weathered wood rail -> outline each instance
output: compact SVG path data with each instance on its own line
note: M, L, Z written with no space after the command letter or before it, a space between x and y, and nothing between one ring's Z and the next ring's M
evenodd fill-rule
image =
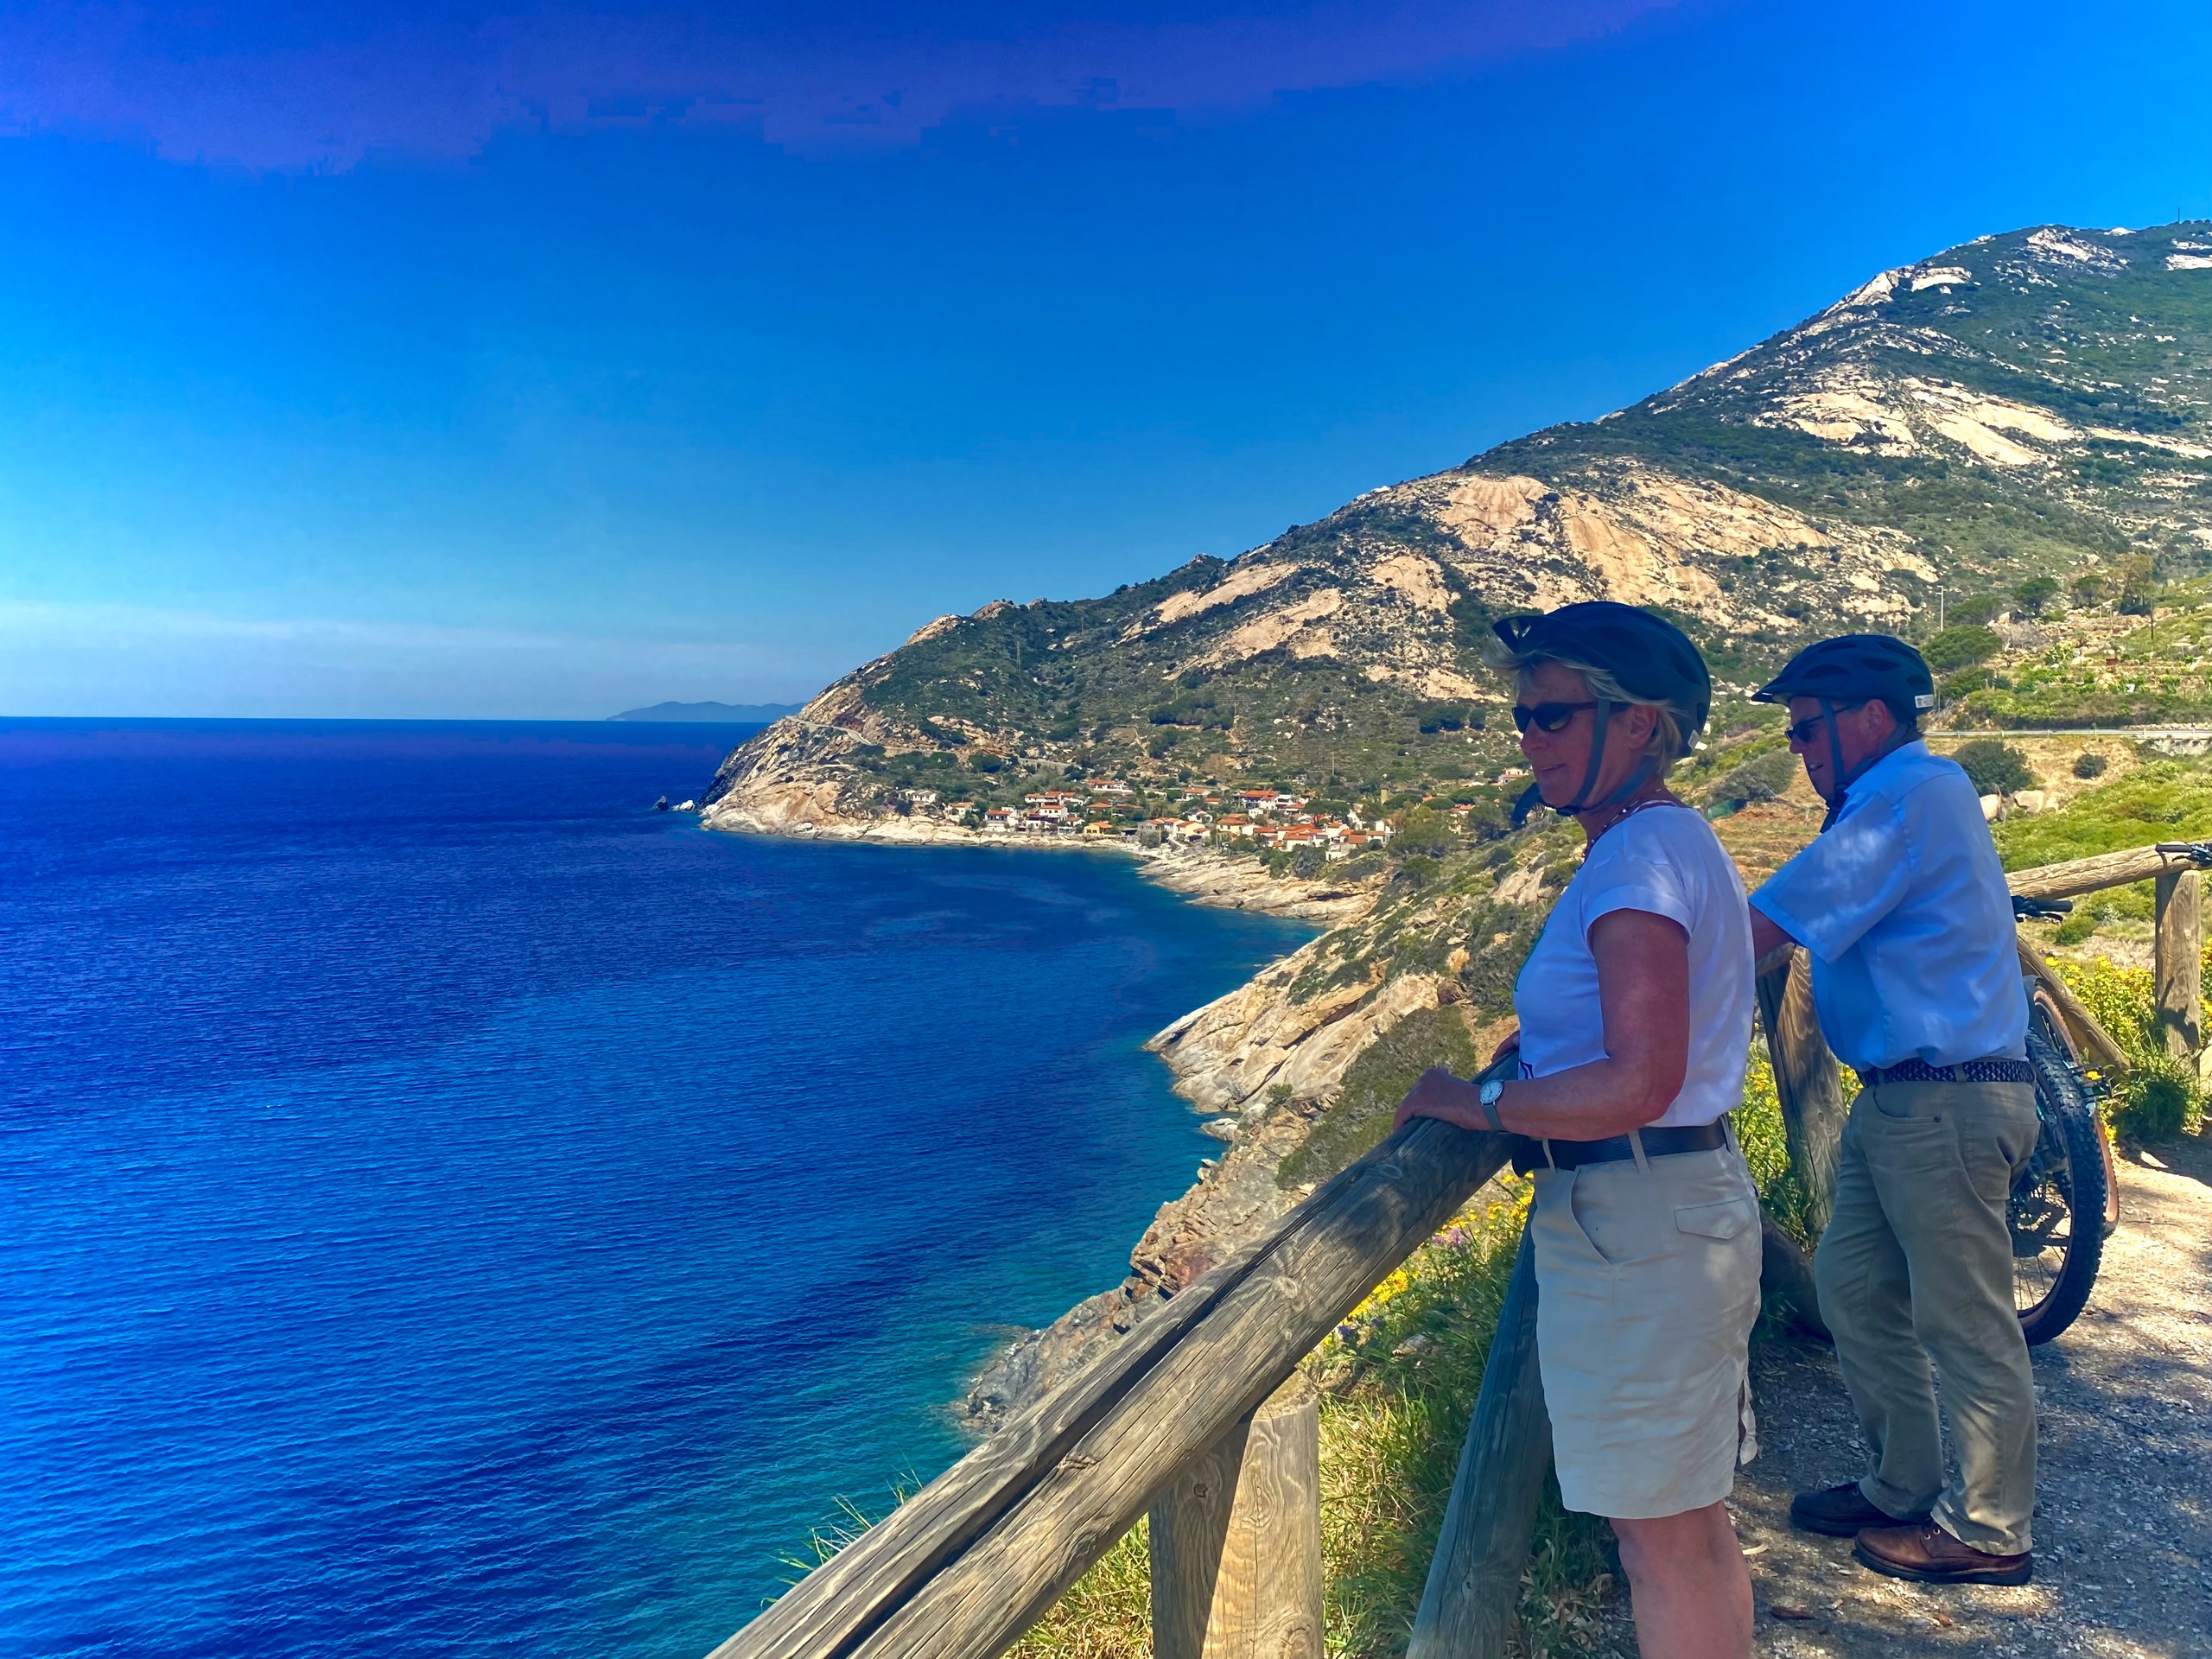
M1503 1165L1516 1140L1418 1119L1351 1166L1203 1279L1182 1290L1071 1380L1018 1411L1001 1430L778 1599L709 1659L995 1659L1149 1510L1157 1659L1319 1659L1322 1652L1318 1404L1297 1368L1332 1329ZM1536 1285L1531 1243L1522 1239L1408 1648L1408 1659L1499 1659L1506 1652L1552 1442L1535 1351ZM2158 1018L2177 1052L2200 1046L2201 876L2212 849L2167 844L2015 873L2013 893L2063 899L2148 879L2157 882ZM1803 952L1792 949L1765 965L1757 991L1792 1160L1820 1220L1829 1205L1846 1108L1837 1063L1819 1033ZM1767 1283L1823 1335L1809 1262L1798 1243L1769 1220L1764 1242ZM2022 963L2048 987L2079 1043L2105 1065L2125 1069L2121 1049L2024 939Z
M2212 842L2161 842L2016 872L2007 878L2010 890L2019 897L2044 899L2071 899L2148 880L2153 882L2154 923L2153 955L2154 1007L2168 1053L2177 1059L2196 1063L2203 1052L2201 965L2202 944L2202 871L2212 866ZM2090 1050L2107 1068L2124 1071L2127 1064L2118 1046L2024 939L2021 948L2022 961L2049 987L2081 1046Z

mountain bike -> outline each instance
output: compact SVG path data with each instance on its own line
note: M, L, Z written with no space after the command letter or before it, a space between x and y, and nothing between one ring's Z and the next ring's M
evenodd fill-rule
M2103 1241L2118 1224L2118 1197L2111 1141L2096 1103L2107 1085L2104 1077L2085 1066L2058 1001L2040 976L2025 980L2031 1005L2026 1056L2033 1072L2040 1128L2036 1147L2014 1180L2006 1211L2012 1244L2015 1306L2030 1345L2048 1342L2071 1325L2088 1300L2100 1266ZM2051 918L2070 912L2071 902L2013 898L2016 919Z

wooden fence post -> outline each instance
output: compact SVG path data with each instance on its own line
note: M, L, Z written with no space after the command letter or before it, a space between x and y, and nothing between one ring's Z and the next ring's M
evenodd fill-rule
M1407 1653L1407 1659L1502 1659L1507 1651L1553 1442L1535 1345L1538 1298L1532 1238L1524 1230Z
M1302 1373L1295 1373L1283 1387L1182 1471L1154 1505L1150 1517L1154 1659L1322 1659L1323 1640L1318 1397Z
M1791 948L1785 961L1759 976L1757 991L1761 1022L1766 1035L1791 1164L1808 1192L1811 1221L1815 1231L1824 1227L1832 1207L1837 1158L1847 1111L1838 1075L1838 1063L1821 1035L1813 1003L1807 954L1802 948Z
M2202 1044L2201 979L2202 928L2201 875L2194 869L2162 873L2155 878L2154 983L2156 1018L2168 1055L2194 1067Z

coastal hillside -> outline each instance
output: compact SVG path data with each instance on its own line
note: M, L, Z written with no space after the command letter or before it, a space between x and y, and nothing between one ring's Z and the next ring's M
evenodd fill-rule
M1878 276L1809 320L1624 411L1515 439L1448 471L1374 492L1229 561L1206 558L1099 599L988 604L970 616L941 616L729 755L709 797L708 822L728 829L914 837L965 824L1071 779L1116 779L1140 804L1147 793L1260 782L1341 804L1493 780L1512 749L1476 652L1494 615L1596 596L1663 607L1707 647L1730 698L1810 635L1858 626L1932 638L1939 621L2033 618L2065 602L2146 611L2156 586L2212 561L2212 222L2133 231L2041 228L1980 239ZM2212 706L2201 680L2101 675L2103 663L2070 652L2030 679L1982 670L1948 692L1997 716L2167 718Z
M1674 786L1717 817L1724 842L1752 881L1814 833L1821 811L1783 743L1778 714L1744 697L1797 644L1846 627L1890 630L1923 640L1939 671L1948 747L1975 728L2212 718L2212 224L2133 232L2042 229L1981 240L1876 277L1811 320L1625 411L1506 443L1451 471L1376 492L1230 561L1205 560L1094 601L1004 603L934 621L730 754L704 807L711 828L773 833L1049 846L1095 838L1133 849L1155 877L1211 900L1306 914L1332 930L1153 1042L1224 1148L1137 1243L1126 1280L1007 1349L975 1382L966 1413L981 1427L1125 1331L1382 1135L1402 1091L1432 1063L1469 1071L1510 1020L1513 976L1578 854L1580 834L1544 813L1515 833L1506 808L1522 785L1511 724L1478 654L1491 619L1512 610L1607 596L1662 607L1701 641L1719 681L1714 722ZM2134 764L2131 746L2054 735L1992 759L1989 789L2030 815Z

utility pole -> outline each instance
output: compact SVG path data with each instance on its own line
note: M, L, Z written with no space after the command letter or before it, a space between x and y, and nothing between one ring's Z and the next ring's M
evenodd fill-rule
M1937 632L1942 632L1945 625L1946 606L1946 590L1940 585L1936 590L1938 613Z

